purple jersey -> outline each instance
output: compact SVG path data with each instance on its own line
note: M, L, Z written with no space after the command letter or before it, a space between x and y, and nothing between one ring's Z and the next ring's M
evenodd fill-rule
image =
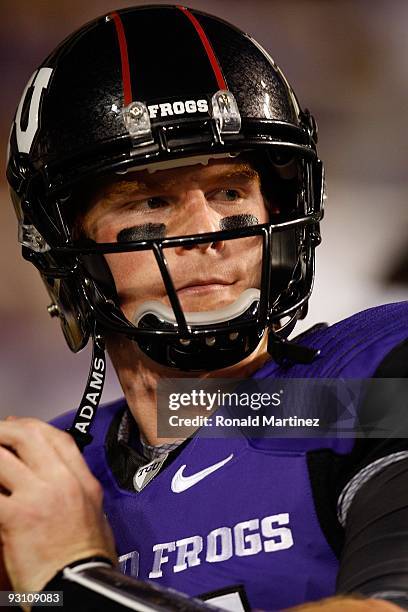
M155 475L139 492L134 489L134 478L142 465L137 442L126 444L118 440L119 428L127 405L123 399L100 409L92 429L94 440L84 453L89 466L104 488L106 513L115 535L117 550L127 573L195 596L235 585L243 585L253 608L280 609L334 594L344 530L336 518L336 502L342 487L354 474L373 461L401 450L393 440L377 449L379 440L365 446L352 439L250 439L243 433L233 438L209 439L198 434L170 453L163 463L152 461L148 467ZM271 361L255 374L256 378L347 377L364 378L373 376L380 364L408 335L408 308L406 304L393 304L360 313L329 328L318 328L302 337L302 343L321 349L321 354L313 364L281 367ZM62 429L71 425L73 413L59 418L53 423Z

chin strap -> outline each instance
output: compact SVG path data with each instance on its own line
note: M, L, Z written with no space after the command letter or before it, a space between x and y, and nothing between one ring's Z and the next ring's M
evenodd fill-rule
M93 437L89 432L97 410L102 394L105 379L106 369L105 346L104 339L98 328L96 323L92 337L93 343L92 361L89 374L85 390L83 396L71 427L65 431L71 434L80 450L83 451L84 447L92 442Z
M284 366L291 365L292 363L309 364L320 354L320 350L312 348L289 341L280 337L275 332L269 332L268 345L267 349L269 353L278 364Z

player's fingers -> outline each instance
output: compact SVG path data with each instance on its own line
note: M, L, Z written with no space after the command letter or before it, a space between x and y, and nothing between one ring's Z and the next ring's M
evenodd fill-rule
M98 482L90 471L72 436L66 432L60 430L49 424L40 422L43 429L43 434L45 437L54 448L60 458L64 462L71 472L75 474L78 479L82 484L99 486Z
M35 430L36 434L43 439L43 443L54 450L59 460L62 461L68 471L75 476L81 485L96 496L98 500L101 496L101 488L97 480L91 473L74 440L71 435L37 419L21 418L12 422L15 424L27 428L27 430ZM52 468L43 463L39 467L39 472L48 480ZM61 467L57 465L59 461L54 459L54 469L56 466L56 472ZM42 457L39 457L40 462Z
M97 506L101 505L103 497L101 485L91 473L71 436L37 419L22 418L5 423L0 423L0 445L4 436L13 443L9 444L15 449L24 462L28 464L41 480L48 482L55 481L59 482L64 481L67 485L69 481L73 489L84 490ZM8 431L4 432L7 425Z
M28 483L32 482L32 473L14 453L8 449L0 445L0 487L2 487L12 494L19 489L25 489Z
M18 456L26 466L40 477L45 477L53 471L60 461L54 447L48 443L43 434L42 430L34 420L17 419L12 421L0 422L0 445L10 447Z

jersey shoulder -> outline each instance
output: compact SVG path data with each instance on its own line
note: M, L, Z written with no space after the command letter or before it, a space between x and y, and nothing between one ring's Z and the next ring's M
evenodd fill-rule
M358 313L328 327L316 326L294 341L306 346L319 349L320 353L311 364L296 364L283 366L269 361L254 377L258 378L272 377L277 378L303 378L316 377L335 378L339 377L350 378L366 378L374 376L377 369L385 358L401 345L408 340L408 302L400 302L375 307ZM397 370L393 376L400 376Z

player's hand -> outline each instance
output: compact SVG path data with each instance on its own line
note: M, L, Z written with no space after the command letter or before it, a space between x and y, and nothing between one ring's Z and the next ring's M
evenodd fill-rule
M15 591L40 591L50 579L66 565L80 559L96 555L106 556L116 563L116 555L112 533L102 510L103 493L99 482L94 478L70 435L38 420L25 418L12 420L0 421L0 487L4 488L0 495L0 531L6 570Z

